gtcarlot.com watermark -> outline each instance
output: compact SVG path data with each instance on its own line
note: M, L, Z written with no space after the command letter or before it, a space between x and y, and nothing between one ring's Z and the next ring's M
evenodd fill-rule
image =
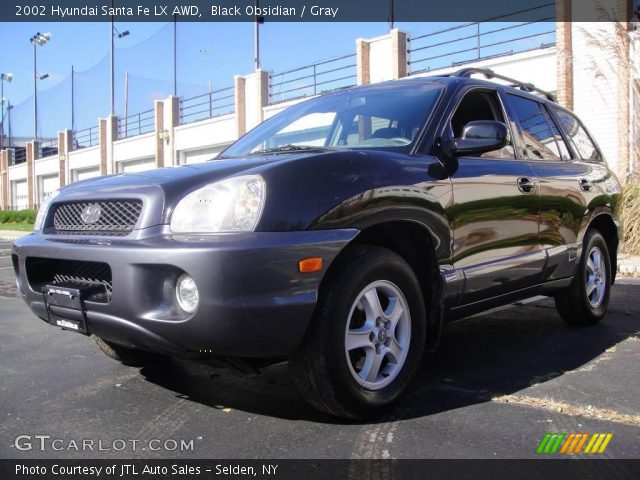
M195 439L152 439L148 440L119 438L111 440L82 438L78 439L53 437L45 434L25 434L15 437L13 447L18 451L71 451L86 452L90 451L101 452L142 451L166 451L173 452L194 451Z

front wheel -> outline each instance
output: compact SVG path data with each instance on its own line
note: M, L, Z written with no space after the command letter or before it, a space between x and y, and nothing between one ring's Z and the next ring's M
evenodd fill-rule
M585 236L583 243L583 253L578 266L578 270L569 287L555 294L555 304L560 315L565 322L571 325L584 326L593 325L599 322L606 313L609 301L612 280L611 266L608 248L605 240L597 230L589 230Z
M378 414L396 400L406 388L420 365L424 350L426 333L426 311L419 283L411 267L398 255L391 251L379 247L358 246L347 249L336 262L323 283L315 316L303 343L290 360L297 385L309 403L327 413L344 418L355 419L368 417Z

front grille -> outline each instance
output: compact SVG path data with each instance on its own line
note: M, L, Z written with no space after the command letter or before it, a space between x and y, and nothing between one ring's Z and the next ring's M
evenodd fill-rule
M112 296L112 276L111 269L107 263L68 260L50 259L34 257L27 257L26 262L26 275L30 286L34 291L39 292L47 285L54 285L73 288L77 288L99 286L103 287L91 293L91 297L84 299L89 301L101 303L109 303Z
M53 226L45 233L79 235L98 235L121 236L128 235L135 227L142 210L142 201L135 199L108 201L91 201L60 203L53 206L51 215ZM94 206L93 212L87 212L87 207ZM87 213L93 213L95 218L87 218ZM83 221L83 211L86 215ZM99 214L95 215L97 209Z

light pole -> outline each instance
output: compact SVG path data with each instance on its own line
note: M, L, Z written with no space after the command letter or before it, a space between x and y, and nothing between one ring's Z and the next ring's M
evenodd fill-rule
M33 75L34 79L34 140L37 141L38 137L38 122L37 99L37 81L39 77L37 73L37 46L44 46L51 38L51 33L46 33L42 34L38 32L33 36L31 37L30 41L33 46L33 57L34 71ZM49 76L46 74L43 79Z
M0 73L0 115L1 119L0 124L0 150L2 150L4 145L4 115L5 109L4 86L4 82L11 83L13 77L13 73Z
M256 16L254 26L254 64L255 70L259 70L261 68L260 55L260 31L259 29L260 25L264 23L264 17L257 14L260 12L259 5L259 0L255 0L255 4Z
M115 45L115 38L122 38L127 36L131 33L128 30L121 32L117 30L114 24L114 18L115 17L111 16L110 40L111 44L110 51L111 49L111 105L110 114L113 116L115 113L115 61L114 57Z

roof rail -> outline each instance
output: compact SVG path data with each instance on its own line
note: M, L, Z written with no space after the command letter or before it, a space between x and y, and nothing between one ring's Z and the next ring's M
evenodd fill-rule
M452 73L451 76L458 77L469 77L474 74L479 74L484 76L485 78L490 79L497 78L511 83L510 86L515 87L527 92L537 92L541 94L549 100L557 104L557 101L553 94L549 92L536 87L530 83L524 83L510 77L498 74L492 70L487 68L474 68L465 68Z

